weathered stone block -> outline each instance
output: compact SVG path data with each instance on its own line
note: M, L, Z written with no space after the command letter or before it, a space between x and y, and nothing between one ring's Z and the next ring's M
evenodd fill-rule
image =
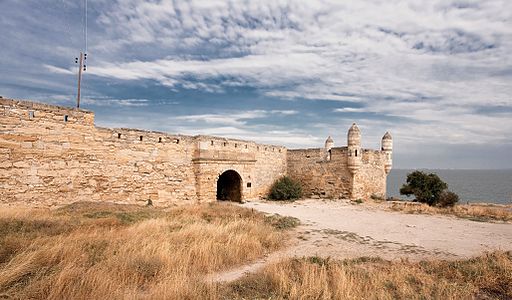
M381 170L385 161L381 151L363 151L361 173L353 179L347 167L347 148L332 148L331 161L324 161L326 150L321 148L289 151L284 147L258 144L254 142L206 136L185 136L138 130L97 128L93 126L94 113L48 105L5 99L0 99L0 106L8 108L0 111L7 116L0 119L0 159L0 193L18 201L46 201L40 199L51 199L60 203L68 203L79 200L105 200L138 203L150 197L162 205L192 201L216 201L217 182L224 172L231 170L239 174L242 198L252 198L264 196L276 179L286 174L296 177L304 183L306 194L317 195L321 197L348 197L354 195L368 195L385 191L385 173ZM35 111L35 119L28 119L28 111ZM69 122L65 124L62 117L66 114L70 116Z

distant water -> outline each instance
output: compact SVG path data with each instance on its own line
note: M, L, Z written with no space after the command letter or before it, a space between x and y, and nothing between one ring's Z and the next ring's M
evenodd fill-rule
M507 170L420 170L429 173L436 173L441 179L447 183L450 190L458 194L462 203L469 202L481 202L507 204L512 203L512 169ZM395 197L404 199L408 197L399 195L399 189L406 181L407 174L415 170L396 169L392 169L387 180L387 191L388 197ZM409 199L413 199L412 195Z

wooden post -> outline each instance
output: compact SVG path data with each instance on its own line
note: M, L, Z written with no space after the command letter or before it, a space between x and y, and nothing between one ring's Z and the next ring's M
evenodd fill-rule
M82 71L83 67L83 54L84 53L80 52L79 63L78 82L77 101L77 110L80 106L81 88Z

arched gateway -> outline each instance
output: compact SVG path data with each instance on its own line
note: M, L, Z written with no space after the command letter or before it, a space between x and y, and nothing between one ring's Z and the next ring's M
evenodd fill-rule
M219 176L217 183L217 200L241 202L242 198L242 179L240 175L236 171L232 170L227 170Z

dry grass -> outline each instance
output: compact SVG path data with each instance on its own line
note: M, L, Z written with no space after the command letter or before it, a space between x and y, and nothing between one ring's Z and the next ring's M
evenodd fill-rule
M282 224L278 219L267 217L260 213L227 204L210 204L181 207L164 211L153 208L111 204L77 203L55 211L36 209L0 209L0 298L32 299L174 299L219 298L218 286L205 283L203 279L207 273L232 267L255 259L282 246L287 235L274 224Z
M412 263L407 261L397 262L384 261L378 258L362 258L354 260L336 261L316 257L288 260L269 266L258 274L255 274L226 286L223 292L226 299L475 299L512 299L512 253L496 252L469 260L453 261L427 261Z
M389 209L411 214L439 214L452 215L461 218L472 219L470 220L487 222L491 221L512 222L512 206L499 205L478 205L474 204L464 205L456 205L453 207L444 208L428 206L427 204L408 202L394 202Z
M281 247L288 234L283 230L297 225L297 219L268 216L232 205L210 204L179 207L166 210L125 205L84 203L77 203L55 211L36 209L0 209L0 299L262 299L460 299L476 297L482 299L512 299L512 254L503 252L488 254L474 259L448 262L436 261L414 263L406 261L390 262L375 258L339 261L317 258L292 259L268 266L261 272L232 283L206 283L204 275L246 263Z

